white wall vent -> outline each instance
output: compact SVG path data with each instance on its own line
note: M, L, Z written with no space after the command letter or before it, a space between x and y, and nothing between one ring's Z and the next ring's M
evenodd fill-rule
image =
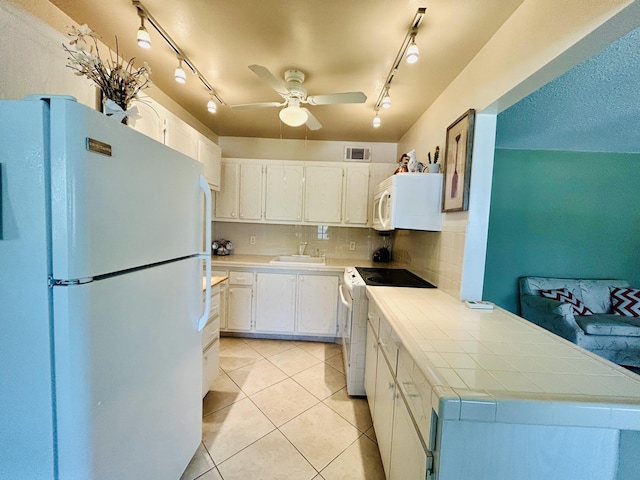
M371 149L368 147L345 147L344 161L363 162L371 162Z

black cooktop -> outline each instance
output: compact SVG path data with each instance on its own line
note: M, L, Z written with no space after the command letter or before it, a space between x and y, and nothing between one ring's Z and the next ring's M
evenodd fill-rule
M413 287L414 288L436 288L433 284L429 283L405 269L377 268L372 268L356 267L356 268L366 285L375 286Z

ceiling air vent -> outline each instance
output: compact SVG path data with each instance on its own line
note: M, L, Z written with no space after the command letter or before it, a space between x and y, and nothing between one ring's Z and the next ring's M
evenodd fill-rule
M344 161L365 162L371 162L371 149L367 147L345 147Z

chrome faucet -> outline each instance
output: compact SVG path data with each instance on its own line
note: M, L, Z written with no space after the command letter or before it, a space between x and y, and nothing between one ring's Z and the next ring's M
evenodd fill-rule
M304 252L306 248L307 244L307 242L304 242L299 245L299 255L304 255Z

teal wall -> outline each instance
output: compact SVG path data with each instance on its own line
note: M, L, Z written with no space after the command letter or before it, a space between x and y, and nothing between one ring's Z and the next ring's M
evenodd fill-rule
M517 283L518 277L535 275L539 276L587 278L626 278L635 286L640 287L640 154L624 154L541 151L503 150L497 149L495 153L483 298L516 313L519 309Z

